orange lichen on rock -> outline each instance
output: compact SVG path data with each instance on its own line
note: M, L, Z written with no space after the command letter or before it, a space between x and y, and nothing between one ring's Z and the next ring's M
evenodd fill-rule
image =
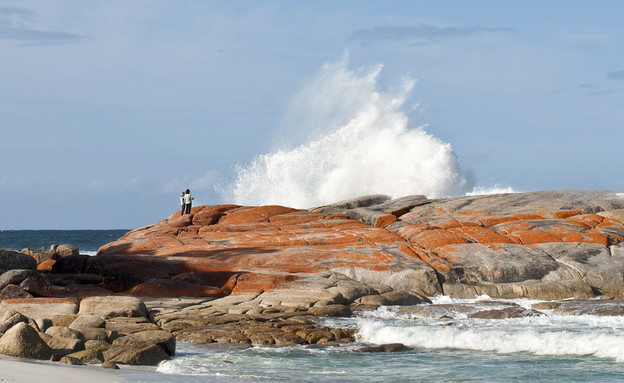
M510 238L495 231L490 229L474 225L476 226L467 226L450 229L448 230L460 237L465 238L469 242L485 244L502 243L515 243Z
M433 229L424 231L410 238L410 241L416 245L424 249L437 249L438 247L455 244L462 244L466 243L466 240L449 231L442 229Z
M512 215L498 216L485 218L481 220L482 225L486 227L490 227L498 225L502 223L515 222L520 221L533 220L537 220L544 219L544 215L532 214L516 214Z
M259 222L268 222L270 218L274 216L298 211L297 209L274 205L243 208L238 209L233 212L229 212L219 220L219 224L235 224Z
M584 214L584 213L578 210L565 210L561 211L556 211L552 213L552 217L554 218L561 219L566 219L575 216L579 215Z
M562 242L562 236L558 233L554 233L551 231L525 230L521 231L515 231L511 234L519 238L522 244L529 245L541 243L558 242Z

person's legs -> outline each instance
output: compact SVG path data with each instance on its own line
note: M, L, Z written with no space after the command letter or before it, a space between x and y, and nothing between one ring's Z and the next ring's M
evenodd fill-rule
M185 205L186 207L186 214L190 214L191 210L191 205L190 203Z
M184 215L185 211L185 207L186 207L185 205L181 205L181 215Z

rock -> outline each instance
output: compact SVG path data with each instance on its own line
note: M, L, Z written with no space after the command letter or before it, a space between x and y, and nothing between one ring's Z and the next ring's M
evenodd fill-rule
M536 310L529 309L525 309L521 307L508 307L503 309L488 310L476 312L469 315L470 318L492 319L496 319L519 318L524 317L543 316L544 314Z
M44 332L53 325L53 323L50 319L46 318L37 318L39 319L35 319L35 321L38 327L40 332Z
M77 255L73 254L57 258L51 268L51 273L68 274L81 274L87 272L87 266L90 256L82 254Z
M356 352L401 352L410 350L410 348L400 343L394 343L392 344L385 344L381 345L364 347L353 350Z
M61 338L76 339L83 341L86 340L84 336L80 331L73 329L68 328L70 327L56 326L50 326L44 333L53 337Z
M38 271L31 269L14 269L4 272L0 277L0 290L4 289L9 284L19 285L21 282L30 277L40 276L40 273Z
M89 340L85 342L85 349L88 350L94 349L103 351L107 350L112 346L109 342L98 340Z
M5 300L14 299L33 298L33 295L32 295L19 286L12 284L8 284L0 293L0 301Z
M75 315L53 315L51 318L53 327L54 326L69 327L72 322L77 318L77 315L73 314Z
M620 301L582 301L566 301L562 302L554 309L553 314L556 315L582 315L605 316L624 316L624 302Z
M78 306L75 299L71 298L31 298L29 299L17 299L5 300L0 303L0 313L3 313L9 310L14 310L22 313L26 316L34 320L42 318L52 318L57 315L69 315L77 313Z
M106 324L106 321L100 317L95 315L86 314L82 314L77 316L75 320L69 325L70 330L71 329L79 330L85 328L104 328Z
M348 317L352 314L349 306L337 304L328 305L317 307L312 307L307 311L315 316L328 317Z
M160 330L154 330L152 331L147 331L137 332L117 339L111 344L114 346L132 346L136 348L141 348L150 345L159 345L168 355L172 356L175 354L176 344L176 339L171 333Z
M117 332L120 336L124 336L130 334L143 331L153 330L157 330L161 329L157 325L146 318L138 317L115 317L117 318L112 318L106 321L106 329Z
M18 323L7 331L0 339L0 354L21 358L48 360L52 357L52 349L45 343L34 329L25 323Z
M28 324L30 319L18 312L15 312L7 318L7 315L4 316L2 322L0 322L0 333L4 333L15 325L19 323L24 323Z
M104 361L106 362L102 363L102 368L109 369L119 369L118 365L114 362L110 361Z
M69 244L63 244L56 247L56 251L55 252L58 257L62 257L77 256L80 254L77 246Z
M384 305L388 306L401 305L413 305L425 303L431 303L431 301L426 298L419 295L407 292L394 291L378 295L372 295L359 298L353 303L365 305L380 306Z
M102 364L105 360L102 350L98 349L87 349L80 351L74 352L66 356L72 358L79 360L83 364Z
M30 256L10 249L0 249L0 275L10 270L16 269L20 269L37 270L37 261Z
M106 319L114 317L147 317L147 309L142 301L138 298L125 296L105 296L103 297L91 297L83 299L80 304L79 315L90 314Z
M51 297L52 287L48 280L40 274L36 274L38 275L28 277L21 282L20 286L22 289L36 297Z
M81 339L60 337L54 337L50 336L45 340L46 344L53 350L54 354L59 355L65 355L73 353L84 349L84 343Z
M85 364L81 361L79 359L67 356L65 356L60 359L59 363L63 364L74 365L83 365Z
M168 354L159 345L152 345L137 349L131 346L121 345L123 346L114 346L103 352L106 361L131 365L143 365L154 366L169 358Z

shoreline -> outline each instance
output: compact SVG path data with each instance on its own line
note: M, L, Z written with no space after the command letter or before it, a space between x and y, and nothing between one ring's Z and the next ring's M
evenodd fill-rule
M11 358L5 355L0 355L0 381L14 383L30 383L36 381L44 381L48 383L70 383L74 382L79 383L87 382L92 383L114 383L127 381L121 375L111 370L105 370L100 367L90 366L78 366L64 365L26 359Z

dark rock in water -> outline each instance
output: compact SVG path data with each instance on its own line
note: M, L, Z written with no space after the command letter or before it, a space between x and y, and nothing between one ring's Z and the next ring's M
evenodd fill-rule
M67 356L65 356L60 359L59 363L63 364L74 365L84 365L84 363L80 360L79 359Z
M606 316L624 316L624 302L620 301L606 301L592 300L590 301L569 301L561 302L553 312L554 315L583 315Z
M26 254L21 253L14 250L8 249L0 249L0 275L10 270L17 269L22 269L37 270L37 261L32 257Z
M356 352L369 352L367 353L374 352L401 352L410 350L410 348L401 343L395 343L391 344L385 344L381 345L364 347L353 350Z
M502 309L480 311L469 315L470 318L493 319L499 319L516 318L527 317L540 316L545 315L537 310L529 309L525 309L521 307L510 307Z

